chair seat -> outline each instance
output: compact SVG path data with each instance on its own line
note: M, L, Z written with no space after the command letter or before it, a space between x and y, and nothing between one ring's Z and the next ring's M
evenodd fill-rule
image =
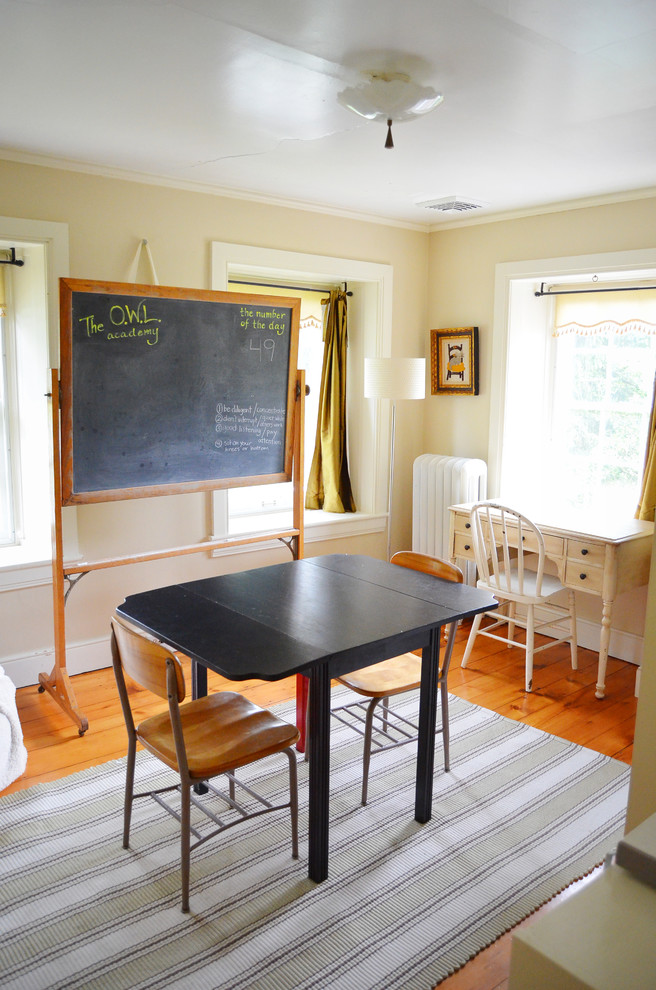
M370 697L388 697L415 689L420 687L421 675L421 658L411 652L386 660L362 669L351 672L336 679L339 683L343 684L359 694Z
M299 733L295 726L280 720L268 711L260 709L242 696L233 692L218 692L180 706L180 715L188 758L190 777L202 780L236 769L294 744L299 739ZM142 722L136 729L137 737L147 749L174 770L178 769L170 717L167 710Z
M524 569L523 580L523 592L519 593L519 581L516 564L510 570L510 590L508 590L504 578L503 586L498 588L481 580L477 580L477 586L490 592L494 595L499 595L520 602L526 599L530 599L535 603L544 602L559 592L565 590L564 586L556 576L548 574L542 574L541 596L536 595L536 572Z

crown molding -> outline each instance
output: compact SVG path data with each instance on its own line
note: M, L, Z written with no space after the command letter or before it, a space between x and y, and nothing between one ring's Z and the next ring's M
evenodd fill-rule
M123 181L154 185L276 207L316 213L339 218L403 229L429 234L459 228L514 220L561 212L566 212L656 197L656 187L651 187L543 204L522 208L435 222L435 217L428 218L426 222L403 220L300 200L223 187L207 183L112 167L7 149L0 149L0 159L36 166L75 172Z
M640 189L620 192L584 198L537 205L532 207L464 218L457 220L431 224L429 228L430 233L438 232L462 227L501 222L561 212L566 212L651 198L656 197L656 187L649 187Z
M238 190L190 180L185 180L161 175L92 164L68 159L21 152L8 149L0 149L0 159L36 166L83 173L100 177L177 189L276 207L316 213L346 219L405 229L428 234L430 227L429 221L425 223L402 220L299 200L262 194L246 190Z

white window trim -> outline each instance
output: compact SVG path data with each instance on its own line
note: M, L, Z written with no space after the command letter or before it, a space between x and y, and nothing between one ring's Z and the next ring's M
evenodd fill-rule
M499 494L505 417L505 403L508 374L508 333L510 314L510 299L513 280L547 281L570 277L626 271L656 269L656 249L639 249L626 251L497 264L495 272L495 291L491 373L490 411L488 446L488 488L492 498Z
M59 367L59 279L69 274L69 246L68 225L64 223L1 216L0 221L0 236L4 240L11 240L18 249L22 243L29 244L39 243L45 245L48 336L48 365L52 368ZM52 580L52 558L35 561L16 559L18 555L0 551L0 592L49 584ZM67 561L79 558L76 510L71 507L64 512L64 556ZM4 562L13 558L13 562L8 564ZM52 464L49 472L52 476Z
M364 324L363 356L372 357L387 357L391 356L393 269L390 265L222 242L212 242L212 289L228 292L230 276L244 275L295 284L347 281L354 291L358 285L376 292L376 318ZM387 524L387 489L389 473L390 442L389 431L381 430L381 415L379 403L363 402L363 409L369 424L368 435L374 439L373 443L366 441L364 433L357 449L350 449L350 460L358 464L364 484L360 492L361 510L355 513L334 514L310 512L305 515L306 542L383 531ZM213 539L227 535L228 512L226 491L217 491L212 494L212 517ZM249 549L264 550L269 543L260 543ZM245 552L244 546L233 550L217 552ZM262 529L271 528L265 520Z

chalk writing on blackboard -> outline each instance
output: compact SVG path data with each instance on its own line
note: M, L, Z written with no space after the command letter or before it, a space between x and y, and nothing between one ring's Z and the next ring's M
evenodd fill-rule
M245 450L264 451L279 444L283 435L285 423L285 410L281 407L263 406L256 402L244 407L236 403L227 403L219 402L216 407L216 432L222 436L214 441L216 448L230 454Z
M108 311L109 325L106 329L104 323L98 321L94 313L81 316L78 319L87 338L98 334L104 334L107 340L121 340L131 338L144 338L146 344L152 346L158 344L161 318L149 316L146 301L141 299L136 307L127 303L123 304L110 306Z

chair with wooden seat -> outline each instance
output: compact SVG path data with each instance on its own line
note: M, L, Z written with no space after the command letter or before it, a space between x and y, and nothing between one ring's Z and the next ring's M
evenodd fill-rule
M422 659L414 653L407 653L340 676L336 680L362 697L369 699L368 703L356 702L335 706L330 713L337 719L353 728L364 737L362 790L361 795L362 806L367 804L369 770L372 751L377 752L417 740L418 725L393 709L389 702L389 698L420 688ZM426 554L401 550L392 556L391 563L425 573L444 580L463 583L463 573L457 566ZM456 631L456 623L448 627L447 641L443 650L438 680L441 705L441 725L438 731L442 734L445 772L449 770L449 732L447 678Z
M291 816L292 858L298 858L298 809L296 755L292 748L299 737L298 730L234 692L220 692L182 704L186 696L185 681L179 652L133 626L116 614L112 618L112 651L114 670L128 735L128 748L125 792L123 846L128 849L133 799L149 796L180 821L182 910L189 911L190 851L239 821L289 807ZM289 799L286 803L273 805L248 787L246 791L256 802L256 810L250 812L235 798L236 786L242 786L234 774L236 770L275 753L285 753L289 762ZM179 775L179 782L171 786L134 794L135 759L138 743ZM124 673L160 698L168 699L168 708L135 725ZM191 823L191 803L211 821L210 831L202 832ZM180 809L170 806L160 795L176 790L180 792ZM220 775L227 775L229 783L227 793L206 782ZM201 791L210 792L213 804L210 810L207 797L201 801L198 795Z
M542 533L532 521L518 511L500 504L482 502L474 504L470 513L472 540L478 574L477 586L490 592L501 604L497 611L478 614L474 619L461 665L467 667L477 636L481 635L525 650L525 691L532 691L534 655L565 642L569 643L572 669L577 670L577 635L574 591L565 588L557 577L545 572L546 551ZM554 602L552 597L567 591L567 607ZM526 630L525 642L514 639L516 626ZM550 638L543 645L535 646L535 636L538 632ZM489 626L480 625L486 615L493 620ZM505 627L507 635L501 635L496 631Z

